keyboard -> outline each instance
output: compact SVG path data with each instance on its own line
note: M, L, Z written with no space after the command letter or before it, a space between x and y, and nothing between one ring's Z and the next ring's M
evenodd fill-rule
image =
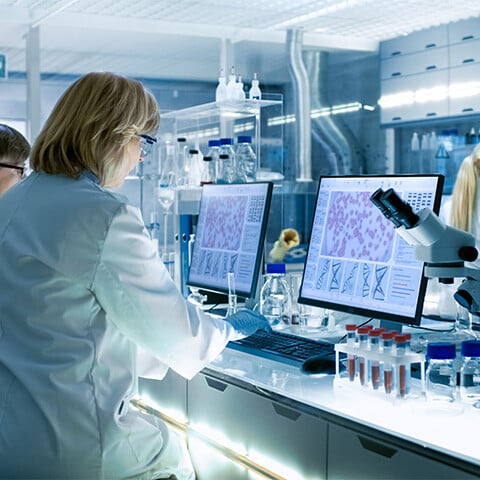
M321 355L331 355L333 360L335 351L332 343L322 341L318 341L278 331L274 331L268 332L264 330L260 330L250 336L240 340L229 342L227 347L254 355L265 358L296 366L300 366L305 360L311 357Z

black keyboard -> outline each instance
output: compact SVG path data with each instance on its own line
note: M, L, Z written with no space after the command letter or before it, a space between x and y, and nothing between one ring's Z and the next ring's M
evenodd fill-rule
M307 358L320 355L331 355L334 360L334 345L327 342L314 340L287 333L276 331L268 332L264 330L260 330L250 336L240 340L229 342L228 347L237 350L254 355L274 360L296 366L300 366Z

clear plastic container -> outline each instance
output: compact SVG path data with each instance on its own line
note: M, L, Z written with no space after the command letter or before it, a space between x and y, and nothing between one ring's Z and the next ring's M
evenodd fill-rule
M428 401L435 401L454 402L456 394L456 374L454 366L454 362L456 355L455 343L439 342L437 343L431 343L427 345L427 360L429 361L426 374L426 396Z
M368 343L369 333L371 329L368 325L363 327L359 327L357 331L359 349L364 350L368 350ZM366 358L360 355L359 355L357 360L358 364L358 373L360 384L363 386L367 384Z
M396 355L399 359L399 360L394 373L396 380L395 384L396 388L396 396L402 398L406 397L410 394L411 386L411 365L408 359L409 348L408 340L406 335L396 335L394 338ZM406 359L405 362L402 362L402 357Z
M208 156L212 158L212 162L215 168L215 178L216 178L218 174L219 164L220 144L220 140L216 139L212 139L208 141L208 150L205 156Z
M347 368L348 376L350 381L354 381L356 376L356 366L355 355L348 353L347 356ZM355 324L347 324L345 328L346 328L346 341L347 345L354 346L356 339L356 332L357 328Z
M218 84L216 88L215 98L217 103L225 102L227 99L227 87L226 80L223 69L222 70L221 68L220 73L218 80Z
M237 178L245 182L255 182L257 175L257 157L251 145L252 139L250 135L242 135L237 137L237 145L235 154L237 169Z
M369 373L372 387L375 391L380 387L382 380L381 366L379 360L374 359L369 361ZM374 352L379 352L380 348L381 335L383 332L379 329L374 329L369 332L369 349Z
M462 366L460 372L460 397L464 402L473 404L476 408L480 408L480 341L476 340L462 342L461 349L463 360Z
M254 100L260 100L262 95L259 86L259 80L257 76L257 73L254 73L254 74L250 90L249 91L249 99Z
M289 318L291 314L291 308L289 287L286 278L286 268L285 264L267 264L267 273L265 282L260 293L260 313L266 317L272 327L278 329L283 328L289 324Z
M233 149L233 139L228 137L220 139L219 164L219 168L217 172L217 183L227 183L229 184L234 182L236 167L235 153Z
M389 394L393 391L394 385L393 366L390 361L386 360L383 364L383 382L385 393ZM392 354L393 350L394 338L397 332L391 331L387 332L383 332L381 336L382 340L382 350L386 355L385 357Z

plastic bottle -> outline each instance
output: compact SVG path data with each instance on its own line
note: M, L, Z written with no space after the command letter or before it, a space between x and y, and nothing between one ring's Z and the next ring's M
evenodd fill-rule
M231 69L228 82L227 85L227 100L229 101L233 101L237 100L237 84L236 86L237 81L235 73L235 69L232 65Z
M233 148L233 139L228 137L220 138L220 142L219 158L221 158L220 163L220 174L217 180L220 179L223 181L216 183L233 183L235 177L236 169L236 161L235 152ZM228 155L228 160L224 157L220 157L222 155Z
M249 99L254 100L260 100L262 96L261 91L259 87L259 81L257 77L257 73L254 73L250 90L249 91Z
M200 181L200 185L213 184L216 180L215 165L211 156L203 156L203 167L201 176Z
M290 301L289 288L286 279L286 265L280 264L267 264L267 275L266 280L260 292L260 313L266 317L271 326L278 329L288 325L290 312Z
M196 149L189 149L184 163L184 167L182 176L184 177L185 181L184 185L189 186L200 186L201 167L200 152Z
M238 177L245 178L245 182L252 182L256 181L257 173L257 157L251 145L251 136L247 135L242 135L237 137L237 146L235 151L235 155L237 167Z
M220 74L218 80L218 84L216 88L215 97L215 99L217 103L221 103L226 101L228 97L227 90L227 86L223 68L220 70Z
M397 396L402 398L407 396L410 394L411 380L411 365L406 357L404 362L401 361L409 352L407 341L407 337L404 335L396 335L394 338L397 357L400 357L395 373L396 383L395 381Z
M231 161L229 154L219 154L219 161L217 170L216 181L217 184L227 184L232 183L233 179Z
M417 132L414 132L412 136L411 143L411 150L414 151L418 151L420 147L419 142L419 138Z
M245 100L245 98L244 85L242 80L242 76L238 76L238 80L236 84L236 100L241 101Z
M456 355L455 343L439 342L437 343L429 343L427 346L427 359L429 362L426 374L426 396L428 401L437 401L454 402L456 393L456 373L454 367L454 362Z
M177 169L178 173L177 178L177 186L184 186L188 184L188 177L185 176L188 169L188 160L187 145L187 141L185 137L178 137L176 142L176 153L175 151Z
M460 397L464 402L473 404L476 408L480 408L480 341L476 340L472 340L468 341L463 341L461 345L461 352L463 360L462 366L460 372Z

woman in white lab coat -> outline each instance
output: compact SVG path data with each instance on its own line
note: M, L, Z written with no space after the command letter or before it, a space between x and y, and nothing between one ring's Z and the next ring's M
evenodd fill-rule
M219 354L229 340L247 335L268 324L264 318L252 312L242 312L226 321L209 317L184 301L157 255L138 210L107 188L120 185L139 160L144 157L159 123L158 108L154 99L139 83L110 73L91 73L77 80L59 100L32 149L31 159L32 175L9 190L0 201L0 478L96 479L165 478L174 473L178 479L194 479L194 472L184 446L158 419L143 415L130 408L129 401L136 391L137 377L143 367L140 357L156 369L160 377L170 368L189 379Z

